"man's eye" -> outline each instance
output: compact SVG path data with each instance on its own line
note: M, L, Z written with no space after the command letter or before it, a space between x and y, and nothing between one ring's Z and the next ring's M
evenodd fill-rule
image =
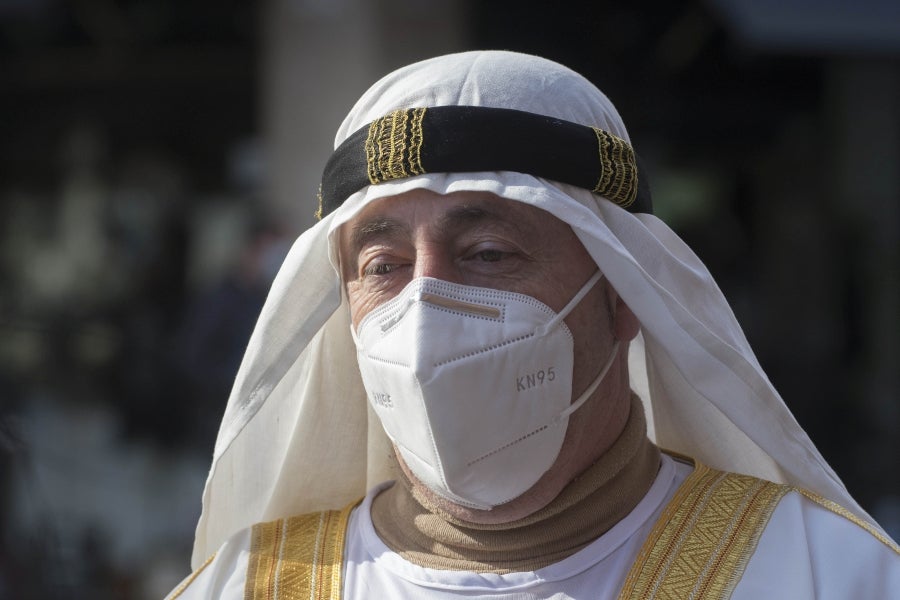
M485 262L497 262L501 260L506 253L499 250L491 249L478 251L473 257L478 260Z
M376 263L378 264L373 264L366 267L363 272L364 275L385 275L389 274L398 268L399 265L391 263Z

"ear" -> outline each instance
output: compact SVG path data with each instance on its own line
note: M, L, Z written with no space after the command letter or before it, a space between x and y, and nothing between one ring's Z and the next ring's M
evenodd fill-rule
M640 328L640 324L637 318L631 310L619 296L616 297L615 314L613 324L613 334L615 339L624 342L629 342L635 338Z

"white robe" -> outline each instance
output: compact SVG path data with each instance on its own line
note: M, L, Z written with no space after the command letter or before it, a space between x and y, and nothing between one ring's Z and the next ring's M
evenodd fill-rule
M351 600L386 598L554 599L616 598L641 547L668 502L692 468L664 455L659 473L649 491L630 514L594 542L565 560L534 571L501 575L433 569L414 565L387 548L376 534L369 515L371 500L384 486L375 487L350 517L344 557L344 599ZM780 599L824 599L885 600L900 595L900 554L855 523L794 491L781 498L733 594L732 600ZM181 600L243 600L251 536L249 527L230 537L213 559L177 598Z

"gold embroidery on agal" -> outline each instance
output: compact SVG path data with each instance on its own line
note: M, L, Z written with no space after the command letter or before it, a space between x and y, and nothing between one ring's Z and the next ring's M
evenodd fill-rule
M321 220L323 217L323 199L322 184L320 183L318 188L317 195L317 208L314 215L317 220Z
M598 141L598 153L600 164L600 173L596 186L592 191L605 197L624 208L633 204L637 196L637 165L633 150L629 144L624 140L599 128L592 127Z
M371 184L417 175L425 172L421 163L421 149L424 142L422 124L426 108L398 110L373 121L370 125L364 147L366 158L368 178Z

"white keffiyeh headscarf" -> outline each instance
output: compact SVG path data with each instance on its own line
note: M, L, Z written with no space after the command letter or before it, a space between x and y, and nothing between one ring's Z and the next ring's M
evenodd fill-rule
M365 187L297 239L275 281L247 349L223 418L205 491L192 562L196 568L233 533L253 523L314 510L339 507L364 495L369 487L390 478L390 444L368 406L359 373L337 266L336 229L371 201L414 189L426 189L442 194L459 191L484 191L542 208L569 224L620 296L639 319L642 331L629 350L632 387L645 403L650 437L661 447L689 455L715 468L747 474L808 489L836 502L867 522L873 522L853 499L792 416L762 370L720 290L701 261L667 226L650 214L633 214L586 190L519 173L503 172L428 174ZM626 129L612 103L585 78L552 61L521 54L488 50L444 56L405 67L378 81L355 105L335 136L336 147L356 130L396 109L458 105L512 108L597 127L628 140Z

